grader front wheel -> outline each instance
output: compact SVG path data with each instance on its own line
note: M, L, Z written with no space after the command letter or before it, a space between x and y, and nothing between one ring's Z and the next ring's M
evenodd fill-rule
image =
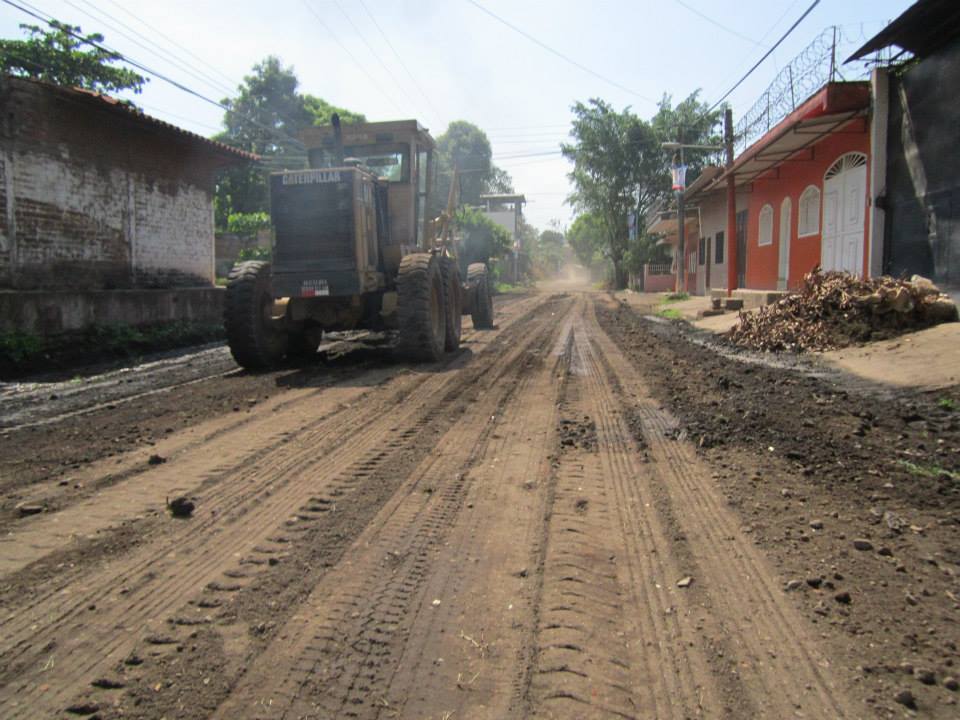
M411 360L421 362L435 362L442 358L446 337L446 324L445 291L439 258L429 253L415 253L403 257L397 278L398 300L399 350L402 355Z
M448 352L453 352L459 349L462 325L462 293L459 270L456 262L453 258L443 255L440 259L441 272L445 293L445 338L444 349Z

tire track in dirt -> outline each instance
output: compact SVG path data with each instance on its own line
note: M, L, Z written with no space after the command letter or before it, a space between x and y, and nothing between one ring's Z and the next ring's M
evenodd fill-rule
M556 473L556 489L548 526L539 620L536 632L537 654L528 689L528 710L530 717L625 718L684 718L704 715L703 707L715 694L706 660L694 646L692 633L678 619L684 610L672 582L677 570L671 555L670 541L653 514L643 479L648 474L598 370L597 360L580 314L575 322L570 373L565 386L563 412L567 429L580 426L580 431L564 441Z
M426 598L426 589L438 575L438 552L456 523L471 487L476 484L477 463L488 454L495 435L504 432L506 407L529 390L532 377L545 373L541 347L557 332L556 320L545 316L519 341L515 354L495 383L489 384L406 481L341 561L323 580L228 700L218 709L215 718L231 718L243 713L255 717L361 717L396 716L390 687L399 663L407 670L409 639L422 640L410 630L419 621L433 625L427 617L445 601ZM406 692L395 689L400 703Z
M59 549L76 544L78 538L89 537L108 528L117 521L162 509L164 500L177 494L193 494L201 491L214 479L234 468L242 468L297 436L356 402L362 410L365 402L362 396L396 374L398 369L387 367L344 378L338 383L311 391L292 400L282 400L247 418L210 423L211 430L186 440L173 438L157 447L131 453L132 458L95 463L88 471L74 475L74 480L98 488L97 492L76 495L54 513L47 513L13 523L0 542L5 550L0 566L0 577L24 567ZM507 329L517 317L522 317L536 300L528 298L511 304L509 313L501 322L501 329ZM188 475L179 461L151 468L145 461L155 450L171 461L182 459L191 463ZM403 399L404 388L420 380L415 376L395 379L396 398ZM464 333L464 343L473 343L484 335L471 330ZM204 505L225 501L218 495L203 495ZM447 365L449 369L461 368L467 358L463 356ZM223 465L221 457L230 457L231 465ZM188 454L198 450L199 462ZM147 493L140 492L138 487L147 484ZM266 415L267 408L276 415Z
M451 401L449 385L457 386L458 361L444 373L407 376L383 403L356 406L315 427L263 452L262 456L238 467L222 466L209 481L212 489L206 499L222 508L216 515L174 530L117 562L112 562L16 612L14 624L8 616L0 656L4 669L0 694L12 717L29 716L40 708L58 711L68 697L82 690L98 668L105 670L135 648L146 626L179 607L200 587L241 590L242 582L216 580L233 557L251 552L304 503L337 476L336 468L349 465L351 456L383 446L398 447L415 437L418 426L436 405ZM510 344L502 332L490 343L491 356L474 371L495 370L512 354L495 351ZM46 677L36 675L54 656L58 663L55 687L47 687ZM381 411L402 400L405 411L398 417ZM529 313L522 313L518 322L529 320ZM91 606L98 612L90 619ZM533 310L540 300L527 305Z
M465 507L435 558L388 691L381 717L429 718L446 716L494 720L522 715L526 673L532 654L529 640L535 621L535 602L546 510L552 490L550 467L556 448L557 401L569 358L572 313L566 313L552 347L525 380L524 386L501 412L489 443L473 464Z
M697 586L707 597L705 606L711 625L704 634L728 640L723 650L734 655L738 681L758 716L860 717L852 703L830 674L828 659L822 653L810 629L786 601L776 575L740 529L740 524L724 503L707 467L698 459L692 446L676 436L677 422L647 394L643 379L599 325L592 304L586 318L586 327L607 376L605 387L625 389L631 394L630 406L640 423L651 461L650 467L676 521L678 533L695 556Z

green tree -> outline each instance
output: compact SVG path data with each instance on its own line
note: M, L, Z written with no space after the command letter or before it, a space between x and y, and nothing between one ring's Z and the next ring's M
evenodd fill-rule
M697 90L673 108L671 95L664 95L658 106L658 111L651 120L651 124L661 142L671 141L697 145L721 145L723 141L719 129L722 118L723 108L708 113L709 105L699 100L700 90ZM684 161L687 166L686 181L687 186L693 182L708 164L723 164L722 151L708 152L694 150L684 153Z
M586 104L578 102L573 107L574 118L571 131L574 141L561 147L563 154L575 165L569 175L575 189L568 200L578 212L591 214L594 228L602 233L604 252L613 265L615 287L625 287L629 244L627 217L630 212L638 212L642 216L665 191L669 181L665 156L654 128L627 109L619 112L601 99L592 99Z
M264 157L263 165L235 168L225 172L217 183L215 220L218 227L225 228L230 214L266 212L269 208L268 173L276 170L303 168L307 163L307 155L297 136L306 127L328 123L333 113L338 113L344 123L364 121L364 116L335 106L320 98L299 92L299 82L293 67L284 67L277 56L269 56L257 64L239 87L237 96L221 101L228 108L223 121L225 130L214 139Z
M478 262L488 263L491 258L500 257L512 247L512 237L507 230L493 221L482 212L470 207L462 206L457 209L454 222L462 238L459 252L461 265L465 266L471 263Z
M595 213L586 212L577 216L567 231L566 239L578 260L583 266L588 268L592 266L601 258L606 239L606 233L603 223Z
M306 93L303 97L304 106L312 121L312 126L320 126L330 124L333 114L337 114L343 124L366 122L365 116L334 105L320 98Z
M99 92L114 92L129 89L139 94L146 79L131 69L111 65L122 60L120 55L98 47L105 39L100 33L94 33L84 36L79 26L73 26L52 19L48 23L50 31L37 26L21 24L20 28L28 32L31 37L21 40L0 39L0 71L6 74L30 78L68 87L78 87Z
M565 238L563 233L556 229L545 229L540 233L536 243L535 262L542 273L556 275L564 261L565 245Z
M459 203L465 205L479 205L482 193L513 193L512 180L509 173L493 164L491 145L484 131L474 124L460 120L450 123L445 132L436 138L437 145L435 161L438 169L437 182L430 210L431 216L436 216L446 205L454 168L459 168Z

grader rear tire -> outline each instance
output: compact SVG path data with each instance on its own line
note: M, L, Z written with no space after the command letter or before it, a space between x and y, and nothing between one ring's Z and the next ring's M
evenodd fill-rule
M436 362L443 356L446 330L444 287L439 258L429 253L416 253L402 257L397 280L398 298L399 352L408 359L417 362Z
M445 336L444 349L448 352L453 352L459 349L462 325L462 300L459 270L456 262L453 258L443 255L440 259L441 274L445 291Z
M490 329L494 328L492 295L488 270L484 263L473 263L468 266L467 278L468 286L473 288L475 295L471 315L475 329Z
M270 280L270 264L262 261L246 261L234 266L229 276L225 299L224 322L227 339L232 355L238 364L247 369L264 369L276 365L285 355L287 348L287 335L273 327L271 321L273 301Z

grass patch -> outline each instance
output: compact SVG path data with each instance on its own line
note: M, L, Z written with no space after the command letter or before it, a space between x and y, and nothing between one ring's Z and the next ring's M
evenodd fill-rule
M0 378L11 379L44 372L65 373L64 380L82 381L73 370L79 367L118 360L129 361L145 354L212 342L224 338L223 325L182 320L139 327L122 324L99 324L90 326L81 331L49 337L41 337L19 332L0 334Z
M507 283L497 282L495 285L495 290L497 294L521 294L529 291L528 287L521 285L515 285Z
M685 292L676 292L672 293L667 293L662 301L664 303L671 303L684 301L689 299L690 297L689 293Z
M911 474L917 477L930 478L938 478L945 475L954 481L960 481L960 473L958 473L936 465L921 465L905 460L898 460L897 463Z
M0 333L0 361L11 363L20 363L28 361L43 351L43 340L35 335L18 331Z
M680 311L673 308L660 308L657 312L658 316L666 319L675 320L679 320L683 318Z
M957 410L958 404L956 401L949 397L942 397L937 400L937 406L942 409L952 412Z
M228 282L228 278L224 277L217 277L215 280L215 285L219 287L223 287L227 286Z

